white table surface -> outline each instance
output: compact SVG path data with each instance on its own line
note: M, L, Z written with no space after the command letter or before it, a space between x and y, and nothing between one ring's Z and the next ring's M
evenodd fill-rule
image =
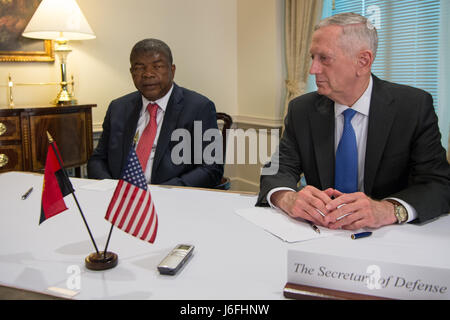
M107 271L92 271L85 268L84 257L95 251L72 196L64 197L69 210L47 220L39 226L40 206L43 175L15 173L0 174L0 284L12 287L47 293L49 287L67 288L66 284L71 274L66 271L73 264L81 268L81 287L74 299L283 299L282 289L286 281L286 249L283 242L248 222L234 213L234 208L243 208L254 205L256 197L213 191L171 189L154 186L150 187L159 219L158 234L154 244L149 244L115 228L108 249L119 255L119 266ZM71 179L76 191L76 195L94 236L99 250L103 250L111 224L103 219L113 191L91 191L80 189L81 185L93 183L89 180ZM162 276L157 270L157 265L171 249L179 243L186 243L195 245L193 257L176 276ZM34 190L27 200L21 200L20 196L32 185Z
M85 268L83 259L95 250L71 195L64 197L69 210L47 220L39 226L40 207L43 176L29 173L9 172L0 175L0 285L56 295L48 291L49 287L66 288L71 275L69 268L76 265L81 270L80 288L73 299L218 299L223 300L258 299L283 299L283 289L287 279L287 249L296 249L312 252L444 268L450 268L450 217L446 216L422 226L410 225L383 227L363 241L355 241L343 235L291 244L286 243L236 214L235 210L255 206L256 196L204 190L169 188L150 186L159 220L158 234L154 244L146 243L118 229L114 229L108 250L115 252L119 257L119 264L114 269L103 271L92 271ZM83 190L82 185L92 184L92 180L71 178L78 200L85 215L100 251L102 251L111 225L103 218L114 190L102 191ZM175 276L161 276L157 270L157 265L173 247L181 243L193 244L195 248L193 256L184 268ZM31 185L35 188L27 200L20 200L21 196Z

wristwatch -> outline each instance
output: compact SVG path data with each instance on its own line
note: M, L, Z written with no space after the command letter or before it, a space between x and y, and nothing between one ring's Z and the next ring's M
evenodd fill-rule
M394 213L397 219L397 223L399 224L403 224L404 223L408 220L408 213L405 207L399 202L395 200L391 199L385 199L390 202L394 205Z

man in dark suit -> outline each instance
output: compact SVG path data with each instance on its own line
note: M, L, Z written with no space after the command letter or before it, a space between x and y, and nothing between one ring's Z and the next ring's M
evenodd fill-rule
M357 229L365 227L376 228L389 224L409 222L423 222L450 211L450 167L441 144L437 118L434 109L431 95L422 90L381 80L371 74L371 67L376 54L378 38L376 30L366 18L352 13L344 13L322 20L315 29L310 49L312 61L310 72L316 76L317 92L309 93L291 100L285 122L285 128L278 150L272 158L271 167L278 167L277 174L261 176L260 191L257 206L271 205L281 209L292 217L299 217L329 228ZM353 162L357 175L345 171L343 178L349 179L354 188L349 190L336 186L341 179L340 146L344 136L343 131L356 139L355 155L343 164ZM298 191L298 183L303 172L307 185ZM353 115L347 124L344 120L348 108Z
M214 103L204 96L190 90L180 87L173 82L175 69L170 48L162 41L155 39L146 39L137 43L130 53L131 73L137 91L114 100L110 103L104 120L101 138L88 163L88 177L96 179L119 179L125 165L129 151L136 143L137 153L147 179L148 183L157 184L202 187L213 187L219 184L223 173L223 165L219 163L204 162L203 151L207 144L203 140L203 133L208 129L218 130ZM155 127L150 135L153 142L147 142L147 155L143 161L139 153L139 142L145 148L144 142L145 130L151 124ZM146 106L154 105L154 115ZM171 136L178 129L182 134ZM179 138L187 138L184 142ZM189 137L183 136L185 132Z

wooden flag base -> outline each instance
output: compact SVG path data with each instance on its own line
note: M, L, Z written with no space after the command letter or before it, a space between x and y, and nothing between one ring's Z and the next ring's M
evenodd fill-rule
M85 265L87 269L99 271L100 270L105 270L113 268L118 264L118 257L115 253L108 251L105 256L103 251L102 251L98 253L96 252L92 253L87 257L85 259Z

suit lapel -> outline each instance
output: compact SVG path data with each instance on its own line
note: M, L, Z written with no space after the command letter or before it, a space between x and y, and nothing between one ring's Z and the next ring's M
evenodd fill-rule
M183 94L181 89L175 84L165 112L161 129L157 142L157 146L153 162L151 180L156 182L155 178L157 175L157 171L161 161L168 147L171 137L172 132L176 129L177 121L183 107L182 100L183 102Z
M333 101L323 96L317 101L315 108L309 115L311 131L312 131L312 136L318 173L322 189L325 189L329 187L333 187L334 177L334 130L335 126L334 115L334 106Z
M383 82L379 79L373 76L373 85L369 116L365 162L364 183L364 190L366 194L370 195L372 191L373 186L378 167L388 139L389 133L395 117L395 111L391 106L393 99L388 90L383 87Z

